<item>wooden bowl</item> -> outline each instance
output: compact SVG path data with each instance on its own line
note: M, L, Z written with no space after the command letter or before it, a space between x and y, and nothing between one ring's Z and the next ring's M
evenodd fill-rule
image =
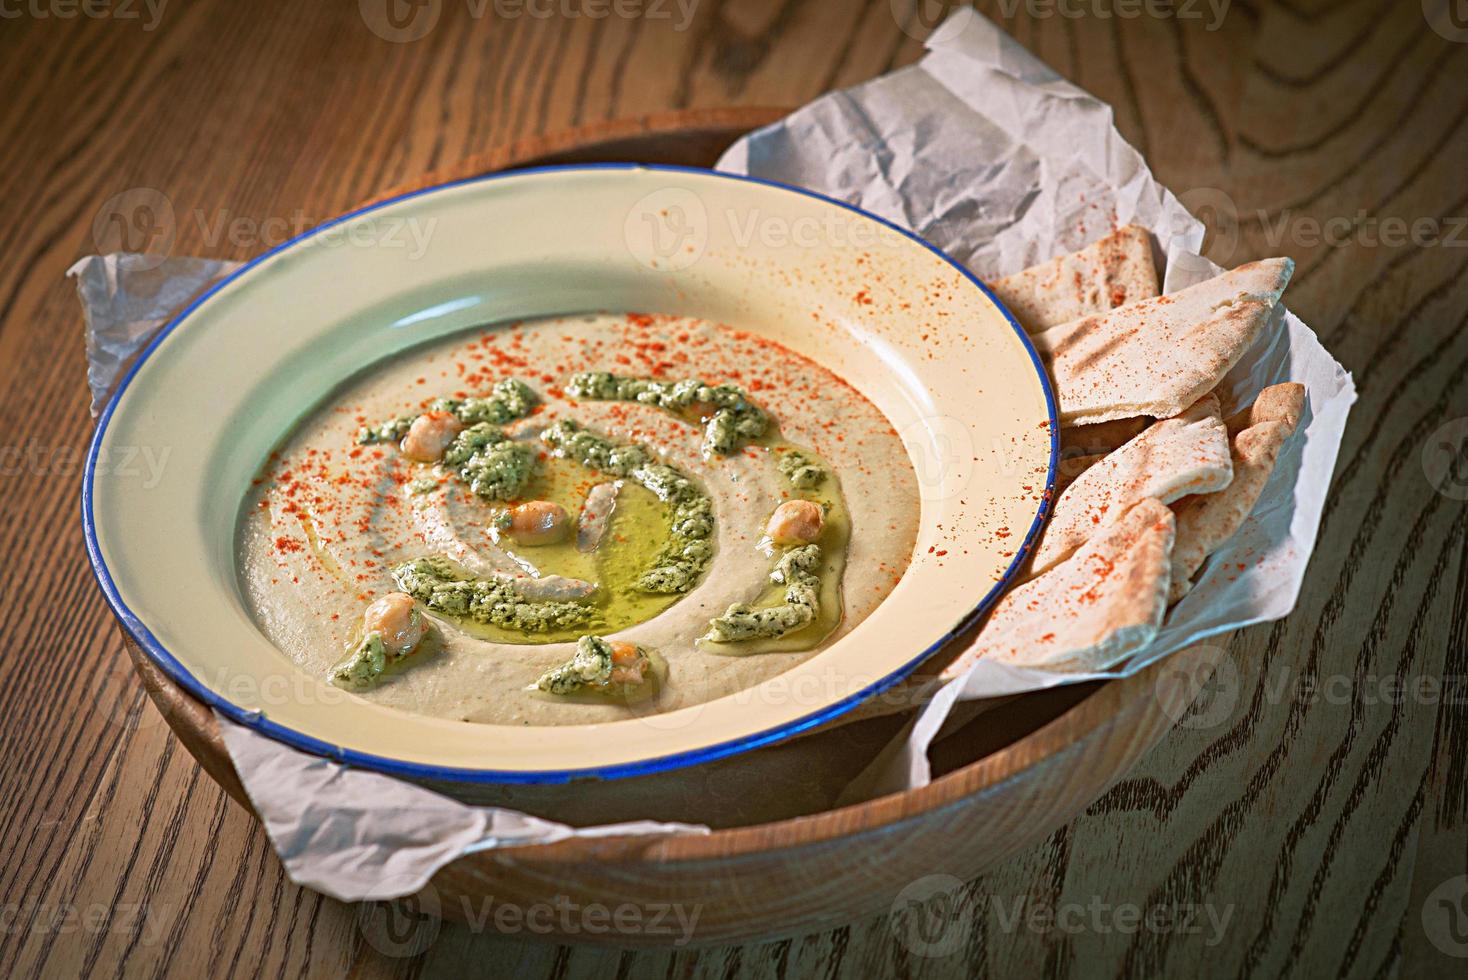
M850 806L833 806L842 788L905 723L903 716L871 718L703 766L589 787L433 787L470 801L508 806L580 825L648 817L703 822L716 829L707 836L581 839L465 855L439 871L421 901L447 918L477 918L488 897L497 905L674 906L698 910L694 943L731 942L822 929L888 908L905 887L929 874L968 880L1053 831L1116 782L1185 712L1214 668L1221 647L1209 645L1184 651L1125 680L1072 686L1016 698L989 710L937 743L933 752L935 778L928 786ZM737 136L784 116L783 109L744 108L688 111L603 123L509 145L384 192L378 200L420 186L517 166L605 160L710 165ZM148 693L181 741L216 781L247 810L252 808L208 708L176 686L128 640L127 649ZM627 931L597 938L623 946L667 944L667 934ZM551 916L546 938L587 940Z

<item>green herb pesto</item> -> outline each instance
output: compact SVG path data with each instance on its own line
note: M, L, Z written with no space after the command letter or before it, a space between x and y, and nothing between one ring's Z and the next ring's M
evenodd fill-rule
M502 425L529 415L539 401L539 397L529 385L519 379L508 378L495 383L490 397L472 397L460 400L446 397L439 398L430 405L430 411L450 411L467 426L485 422Z
M713 510L711 500L698 484L675 467L655 461L644 447L634 444L619 445L587 430L571 420L563 419L547 428L540 437L554 453L587 467L636 481L670 507L671 515L669 540L637 582L638 587L647 592L667 594L688 592L706 568L713 555Z
M414 495L420 495L432 492L438 488L439 482L431 477L420 477L408 483L407 488L410 493Z
M379 633L373 632L367 634L355 649L332 669L331 679L334 684L346 688L364 688L373 684L385 670L389 662L388 653Z
M488 422L483 422L471 426L460 433L444 451L442 464L461 478L475 494L486 500L511 500L519 496L533 473L536 461L536 452L530 445L512 440L498 427Z
M582 624L590 618L592 609L579 603L566 601L534 601L526 599L507 581L465 577L446 558L428 557L408 561L394 568L391 575L399 588L429 609L447 615L523 632L542 632L568 628Z
M536 683L536 688L551 694L562 696L587 692L604 693L628 693L645 686L650 678L646 674L641 684L618 683L613 680L614 665L612 644L600 636L586 635L577 639L576 652L570 661L543 674ZM643 672L649 669L647 654L639 648L638 654Z
M633 401L677 412L687 412L698 406L711 406L715 411L706 421L704 447L707 454L729 455L764 434L769 425L768 414L751 402L743 390L733 385L709 385L697 378L670 382L621 376L603 372L587 372L572 375L566 390L574 396L590 400Z
M827 471L822 463L813 456L796 449L791 449L781 454L777 464L779 470L793 487L800 489L811 489L820 485L826 479Z
M367 445L381 443L393 443L400 442L406 435L417 415L406 415L387 420L375 426L367 426L360 429L357 439L358 444Z
M430 404L428 411L449 411L468 427L481 423L503 425L528 415L540 399L531 387L520 379L508 378L497 382L491 390L491 396L460 399L441 397ZM421 412L397 417L360 430L357 441L361 444L369 444L401 441Z
M394 654L388 650L380 634L374 631L366 634L362 640L345 658L331 669L330 682L342 688L360 690L370 687L377 683L388 668L417 652L422 647L422 641L410 650ZM412 614L416 619L422 615L415 609Z
M821 580L816 573L821 563L821 546L810 544L789 550L778 559L770 575L771 583L786 586L783 604L756 609L742 603L732 604L722 616L710 621L710 628L704 639L718 643L728 643L754 639L778 637L809 625L817 617Z

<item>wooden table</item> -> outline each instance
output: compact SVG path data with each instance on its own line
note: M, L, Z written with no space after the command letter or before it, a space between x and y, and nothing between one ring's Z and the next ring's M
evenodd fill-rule
M1432 31L1415 2L1234 2L1218 26L1205 3L1124 20L1110 3L985 2L981 7L1066 76L1104 98L1158 175L1217 228L1210 254L1227 265L1282 252L1300 262L1289 302L1355 374L1363 395L1347 432L1309 583L1290 619L1236 635L1211 703L1077 820L981 881L949 882L939 867L918 889L950 893L921 919L901 910L833 931L735 947L626 953L600 946L560 947L448 925L389 956L369 913L290 884L261 830L202 773L144 698L90 574L78 530L79 463L89 432L78 304L62 273L79 255L117 245L108 200L137 187L160 190L174 208L174 253L244 258L377 192L496 145L582 123L678 108L797 103L913 61L941 3L871 0L697 1L602 4L554 0L425 1L388 11L382 2L233 4L218 0L97 8L43 0L0 10L0 158L6 261L0 265L0 648L5 680L0 686L0 973L60 975L277 973L562 976L1168 974L1443 975L1455 936L1468 938L1468 877L1468 691L1468 514L1468 192L1468 32Z

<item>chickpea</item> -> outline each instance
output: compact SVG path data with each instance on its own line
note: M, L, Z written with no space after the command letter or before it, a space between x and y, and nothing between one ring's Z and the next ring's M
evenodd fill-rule
M401 656L413 650L423 638L425 628L422 615L417 611L413 599L405 593L393 592L382 595L371 603L364 612L363 619L364 631L369 634L375 632L379 634L387 651L394 656Z
M452 413L445 411L433 411L422 415L414 420L401 443L401 451L409 458L419 462L432 462L438 460L449 445L463 430L464 426Z
M796 499L783 503L773 512L767 524L766 533L775 544L781 546L813 543L821 534L823 527L823 512L820 505L806 500Z
M552 544L563 540L571 526L571 520L565 508L553 502L541 500L525 502L509 509L510 524L505 532L520 545L535 546Z
M647 657L637 645L623 641L611 641L613 668L610 675L610 682L621 684L641 684L644 678L644 672L650 662Z

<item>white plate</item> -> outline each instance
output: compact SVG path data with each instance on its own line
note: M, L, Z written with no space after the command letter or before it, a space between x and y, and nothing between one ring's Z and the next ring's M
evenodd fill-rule
M683 765L753 748L823 722L897 681L996 598L1037 528L1054 469L1056 424L1048 381L1024 333L973 276L921 240L849 206L794 188L697 169L603 165L503 173L416 192L348 215L263 255L186 309L143 354L99 422L83 481L83 515L89 550L101 587L125 628L172 679L228 716L292 745L376 770L462 781L557 781L584 775L623 776ZM888 416L913 458L924 498L912 565L887 599L848 635L790 671L743 693L673 712L601 725L531 728L470 724L401 713L343 693L295 667L257 628L243 599L234 550L241 501L267 454L340 383L395 351L483 324L599 310L625 310L702 317L771 337L842 375ZM139 446L168 456L155 485L118 463Z

